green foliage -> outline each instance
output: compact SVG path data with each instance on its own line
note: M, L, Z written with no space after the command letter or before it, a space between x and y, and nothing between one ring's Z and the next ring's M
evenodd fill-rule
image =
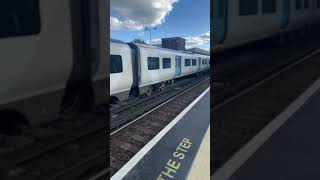
M147 44L145 41L139 38L134 39L132 42L142 44Z

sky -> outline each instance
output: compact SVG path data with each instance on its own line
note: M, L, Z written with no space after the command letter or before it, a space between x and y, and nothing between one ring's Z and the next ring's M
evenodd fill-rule
M152 31L152 44L161 44L161 38L176 37L181 37L186 38L186 48L190 48L197 47L203 49L209 50L210 44L210 0L131 0L110 0L110 34L111 38L121 40L127 42L131 42L134 38L139 38L149 43L150 36L149 31L144 31L144 27L156 27L157 29Z

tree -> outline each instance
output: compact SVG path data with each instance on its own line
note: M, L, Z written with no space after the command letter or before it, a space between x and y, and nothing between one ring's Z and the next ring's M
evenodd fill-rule
M134 39L132 42L142 44L147 44L145 41L139 38Z

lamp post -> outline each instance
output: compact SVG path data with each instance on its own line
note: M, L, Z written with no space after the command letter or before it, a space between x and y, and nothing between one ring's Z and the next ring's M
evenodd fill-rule
M151 32L152 30L156 30L158 28L156 27L145 27L144 31L149 31L150 33L150 46L151 44Z

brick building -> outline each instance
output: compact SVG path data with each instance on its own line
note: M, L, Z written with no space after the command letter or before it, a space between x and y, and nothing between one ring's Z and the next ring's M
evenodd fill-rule
M163 48L167 48L177 50L185 50L185 44L186 40L184 38L178 37L173 37L171 38L162 38L162 46Z

